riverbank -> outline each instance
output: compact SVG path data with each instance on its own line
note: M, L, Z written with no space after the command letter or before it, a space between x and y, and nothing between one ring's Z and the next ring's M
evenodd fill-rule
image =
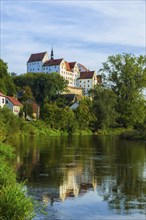
M80 126L70 129L55 129L50 127L46 122L42 120L32 121L27 121L22 118L19 118L15 116L12 112L7 109L3 110L5 111L1 111L0 126L0 142L5 142L10 143L9 140L13 137L17 138L22 137L29 137L50 136L54 136L83 135L120 135L121 137L122 138L132 140L146 140L146 131L137 131L130 128L131 129L127 129L120 127L109 127L105 129L100 129L96 131L92 131L86 127L83 131L83 127L81 130Z
M141 141L146 141L146 130L128 130L130 131L125 131L120 134L120 137L123 139L129 140L133 140L136 141L134 140Z
M13 164L14 155L14 151L13 147L10 146L5 144L0 143L0 198L0 219L4 220L9 219L13 220L28 219L28 220L33 218L34 214L34 209L33 202L30 196L27 195L27 192L24 183L18 183L17 180L16 173Z

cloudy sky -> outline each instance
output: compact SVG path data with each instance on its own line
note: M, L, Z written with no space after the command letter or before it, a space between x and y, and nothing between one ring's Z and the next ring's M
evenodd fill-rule
M85 0L73 0L75 1L68 0L64 1L60 0L1 0L1 17L0 21L1 25L0 57L8 64L10 72L15 72L19 74L26 72L26 63L31 53L43 52L47 51L49 54L53 44L55 58L63 58L67 61L76 61L84 65L91 70L97 70L101 68L102 63L106 61L109 55L114 55L120 53L131 53L136 55L145 54L145 46L146 30L145 26L146 14L146 6L145 0Z

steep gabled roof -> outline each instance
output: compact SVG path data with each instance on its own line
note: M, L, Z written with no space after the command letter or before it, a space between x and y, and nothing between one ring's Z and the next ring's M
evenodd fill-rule
M49 66L60 65L61 61L62 63L63 58L59 59L52 59L51 61L51 59L47 61L42 65L44 66Z
M6 100L7 98L13 105L17 106L21 106L22 104L16 99L14 97L6 96Z
M77 79L89 79L93 78L95 72L93 71L89 71L85 72L80 72L80 77Z
M44 57L47 52L43 52L41 53L31 54L31 55L27 63L32 62L42 61Z
M69 62L69 65L71 69L73 69L76 63L77 62Z
M66 69L67 71L71 71L71 69L69 63L65 61Z
M31 105L33 110L33 113L38 113L36 112L40 111L40 106L33 100L29 99L24 103Z

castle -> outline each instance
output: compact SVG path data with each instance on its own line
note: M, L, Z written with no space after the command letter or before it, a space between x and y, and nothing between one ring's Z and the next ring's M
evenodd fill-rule
M33 54L32 53L27 62L27 72L30 73L51 73L55 72L59 73L62 77L68 81L68 87L76 89L80 88L82 91L84 96L88 96L89 94L89 90L94 88L95 85L100 83L101 81L101 77L100 75L96 75L95 71L90 71L83 65L79 63L75 62L68 62L63 59L65 58L55 59L54 58L53 48L51 51L50 60L47 52L44 52Z

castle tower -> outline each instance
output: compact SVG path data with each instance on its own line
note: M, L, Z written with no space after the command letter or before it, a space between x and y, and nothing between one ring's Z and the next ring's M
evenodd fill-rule
M51 60L55 59L54 58L53 46L52 45L51 56Z

